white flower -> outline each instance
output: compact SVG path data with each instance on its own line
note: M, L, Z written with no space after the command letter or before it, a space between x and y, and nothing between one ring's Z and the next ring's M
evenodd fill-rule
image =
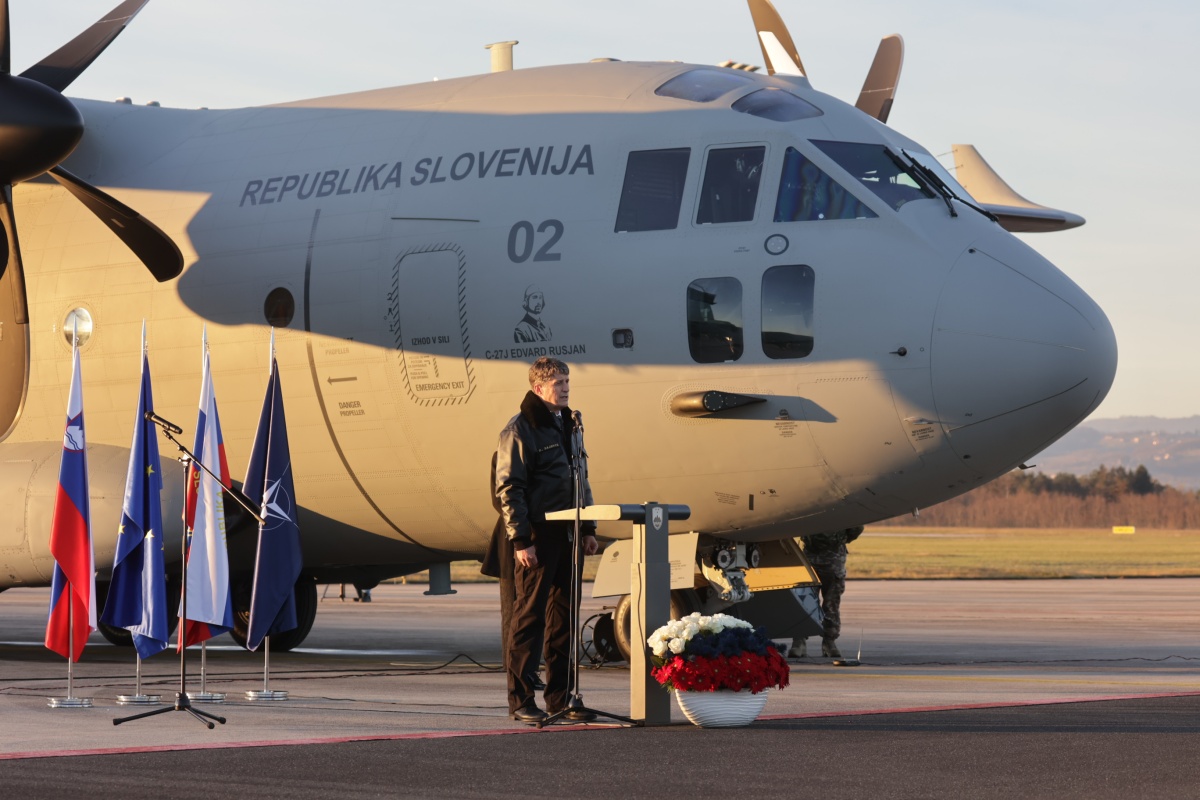
M702 615L698 612L694 612L678 620L673 620L653 632L647 640L648 645L656 656L664 656L668 650L675 655L686 651L687 643L700 634L716 635L729 628L740 628L753 629L753 624L727 614Z

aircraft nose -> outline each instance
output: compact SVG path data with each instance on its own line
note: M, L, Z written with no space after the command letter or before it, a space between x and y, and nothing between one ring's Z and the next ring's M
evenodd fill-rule
M938 304L931 344L931 376L935 407L951 446L967 468L989 478L1004 472L1045 448L1092 412L1107 395L1115 375L1118 354L1114 332L1105 314L1087 294L1050 263L1012 236L999 235L980 242L963 254L948 277Z

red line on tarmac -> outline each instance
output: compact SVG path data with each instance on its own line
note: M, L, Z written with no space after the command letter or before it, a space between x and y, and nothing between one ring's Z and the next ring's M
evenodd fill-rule
M1200 696L1200 692L1170 692L1166 693L1091 696L1052 698L1024 701L1013 701L898 708L864 709L845 711L815 712L810 713L760 716L759 720L778 720L840 717L908 713L921 713L945 711L987 709L1112 701Z
M374 741L391 741L527 734L545 732L560 732L612 730L615 726L582 724L539 729L531 727L516 729L497 729L477 731L451 731L397 734L386 734L298 739L163 745L115 748L98 748L74 750L0 753L0 761L41 758L123 754L261 747L318 745ZM761 716L760 720L806 719L1000 708L1023 707L1077 703L1200 696L1200 692L1172 692L1164 693L1055 698L1012 702L1000 702L897 708L868 709Z

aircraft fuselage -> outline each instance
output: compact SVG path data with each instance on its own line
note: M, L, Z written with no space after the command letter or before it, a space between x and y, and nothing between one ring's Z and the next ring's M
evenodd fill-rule
M738 541L763 541L862 524L932 505L998 476L1047 446L1095 408L1111 386L1117 350L1104 312L1055 267L981 214L928 197L894 208L813 141L875 144L926 152L851 107L793 81L755 76L749 86L707 103L664 97L654 90L693 66L661 63L601 63L508 72L255 109L184 110L79 101L88 132L66 167L140 210L179 243L188 265L178 281L155 285L124 247L54 184L26 183L18 188L33 334L30 396L10 443L60 443L71 360L63 323L72 309L86 309L95 325L81 353L88 443L128 448L138 387L141 321L146 319L157 412L192 432L199 382L201 327L207 325L227 453L236 478L244 468L267 376L271 319L275 327L307 566L315 573L353 564L417 564L482 555L494 518L487 480L497 434L524 396L529 362L548 354L571 364L574 406L583 412L596 501L689 504L691 528ZM790 150L799 153L862 204L858 217L776 221ZM823 112L785 123L733 110L730 101L764 87L783 87ZM651 197L657 181L679 204L676 225L650 230L618 219L633 188ZM51 563L30 522L23 544L7 540L8 584L48 582ZM731 198L714 189L706 176L740 154L760 159L754 194ZM682 415L673 403L680 395L712 390L765 401L704 417ZM630 153L676 152L678 186L651 174L631 189ZM795 319L811 335L811 352L780 343L774 319ZM110 564L116 521L94 514L97 564Z

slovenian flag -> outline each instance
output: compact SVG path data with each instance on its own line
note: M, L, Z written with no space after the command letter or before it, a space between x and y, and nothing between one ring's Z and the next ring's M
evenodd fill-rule
M260 514L265 520L260 526L246 648L256 650L266 636L298 627L294 588L303 566L287 434L278 369L272 352L271 374L244 484L244 490L250 498L262 500Z
M211 374L209 352L205 339L199 407L193 451L197 460L219 477L219 482L193 462L189 467L185 511L185 526L188 533L186 612L179 648L197 644L231 630L234 626L229 576L223 489L232 486L218 414ZM180 617L184 616L184 604L181 600Z
M155 424L145 417L153 408L148 356L143 345L141 387L112 577L101 620L109 625L130 630L137 653L144 659L164 650L168 645L168 634L161 501L161 470Z
M73 371L70 387L62 457L50 539L50 551L55 561L53 573L49 616L44 643L47 648L73 661L78 660L91 632L97 629L94 556L90 525L88 475L78 347L73 347Z

